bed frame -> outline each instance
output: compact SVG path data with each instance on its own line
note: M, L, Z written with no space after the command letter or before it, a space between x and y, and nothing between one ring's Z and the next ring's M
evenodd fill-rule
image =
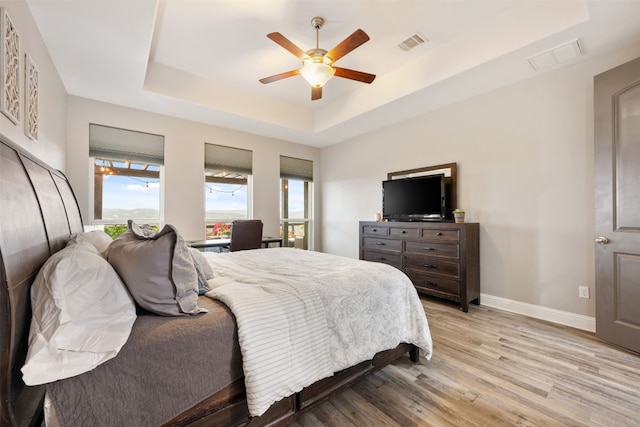
M65 176L23 150L0 133L0 426L41 426L43 419L44 386L29 387L23 383L20 369L23 365L27 354L28 336L31 317L30 288L40 268L49 256L63 248L71 234L83 231L82 219L76 198ZM355 381L362 376L381 368L409 352L412 361L418 361L419 351L414 345L400 344L397 348L379 353L372 359L337 373L332 377L321 380L295 394L275 403L260 417L249 417L243 380L239 380L166 423L165 426L244 425L283 425L293 420L302 413Z

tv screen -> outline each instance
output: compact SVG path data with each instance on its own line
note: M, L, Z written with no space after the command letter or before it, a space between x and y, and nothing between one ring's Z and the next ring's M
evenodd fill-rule
M428 175L430 176L416 177L383 181L383 218L390 220L442 220L445 216L445 200L446 196L445 187L445 180L443 175Z

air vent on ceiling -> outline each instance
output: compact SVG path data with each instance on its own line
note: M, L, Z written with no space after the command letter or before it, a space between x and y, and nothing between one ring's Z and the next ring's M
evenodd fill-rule
M405 51L408 51L425 42L429 40L425 36L418 32L417 32L399 44L399 48Z
M528 61L535 71L541 71L552 68L561 63L575 59L583 55L582 49L578 39L576 39L527 58Z

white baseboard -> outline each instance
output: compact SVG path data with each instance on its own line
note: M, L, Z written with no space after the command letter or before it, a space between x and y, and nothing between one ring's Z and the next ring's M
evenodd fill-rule
M481 294L481 304L487 306L547 321L591 332L595 332L595 318L550 308L517 301L485 294Z

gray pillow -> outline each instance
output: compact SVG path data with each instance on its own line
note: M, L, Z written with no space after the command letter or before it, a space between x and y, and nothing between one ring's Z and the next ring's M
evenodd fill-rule
M168 224L156 234L145 234L133 221L129 220L127 231L114 240L109 246L107 257L109 262L119 274L137 304L146 310L160 315L175 316L194 314L208 311L198 307L198 282L197 273L189 249L176 228Z
M193 261L194 265L196 269L198 280L198 294L201 295L212 289L210 289L208 284L208 280L213 279L214 275L213 269L206 259L201 251L195 248L189 248Z

